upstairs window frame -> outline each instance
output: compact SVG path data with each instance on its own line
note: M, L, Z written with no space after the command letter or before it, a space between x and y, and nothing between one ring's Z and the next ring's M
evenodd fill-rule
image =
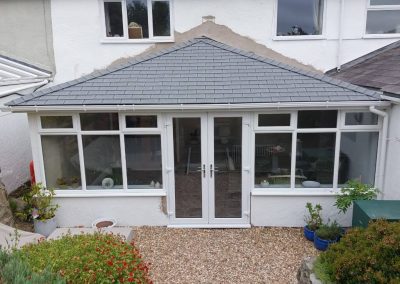
M396 33L367 33L367 29L368 13L370 11L399 11L400 14L400 4L396 5L373 5L371 4L372 0L366 0L365 21L364 34L364 38L396 38L400 37L400 32Z
M101 21L101 43L146 43L169 42L174 42L174 20L173 10L174 0L144 0L147 4L148 37L149 38L131 39L129 38L128 25L127 0L99 0L100 11ZM165 2L169 3L170 29L170 36L154 36L153 33L154 30L153 25L153 18L152 3L156 1L159 2ZM106 26L105 3L121 3L122 14L123 36L119 37L109 37L106 35L107 31Z
M301 40L322 40L326 39L326 33L327 13L327 0L322 0L324 1L323 5L321 34L297 35L278 35L278 12L279 0L275 0L274 11L274 21L273 25L274 25L272 38L274 41Z

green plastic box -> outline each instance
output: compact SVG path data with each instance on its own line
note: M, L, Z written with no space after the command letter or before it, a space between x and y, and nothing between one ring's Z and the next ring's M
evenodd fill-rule
M389 221L400 221L400 200L362 200L354 202L353 209L352 226L362 227L367 228L369 221L379 219L385 219Z

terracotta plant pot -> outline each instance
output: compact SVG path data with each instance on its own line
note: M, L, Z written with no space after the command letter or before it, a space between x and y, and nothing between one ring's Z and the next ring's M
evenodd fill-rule
M57 225L57 224L54 217L53 218L46 220L34 220L34 228L35 232L45 236L46 237L47 237L56 229Z

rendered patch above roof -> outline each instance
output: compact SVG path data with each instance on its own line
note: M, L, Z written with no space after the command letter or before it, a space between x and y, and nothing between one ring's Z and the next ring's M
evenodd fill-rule
M215 104L294 102L359 101L375 101L380 100L379 93L346 83L327 76L305 71L243 51L234 48L202 36L144 58L133 60L123 66L96 72L78 79L43 90L13 101L8 105L15 106L125 105L132 104L148 105L177 104Z

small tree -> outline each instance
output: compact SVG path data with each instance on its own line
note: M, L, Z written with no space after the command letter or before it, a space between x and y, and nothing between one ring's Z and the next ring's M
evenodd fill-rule
M307 211L308 209L309 216L306 216L305 219L308 229L314 231L320 227L322 223L322 219L321 215L322 207L320 204L316 204L314 207L309 201L306 205Z
M339 210L340 213L346 213L348 209L352 204L356 200L369 200L376 199L379 190L372 186L367 184L364 184L357 180L349 180L346 187L341 188L340 194L336 196L336 200L335 205Z

